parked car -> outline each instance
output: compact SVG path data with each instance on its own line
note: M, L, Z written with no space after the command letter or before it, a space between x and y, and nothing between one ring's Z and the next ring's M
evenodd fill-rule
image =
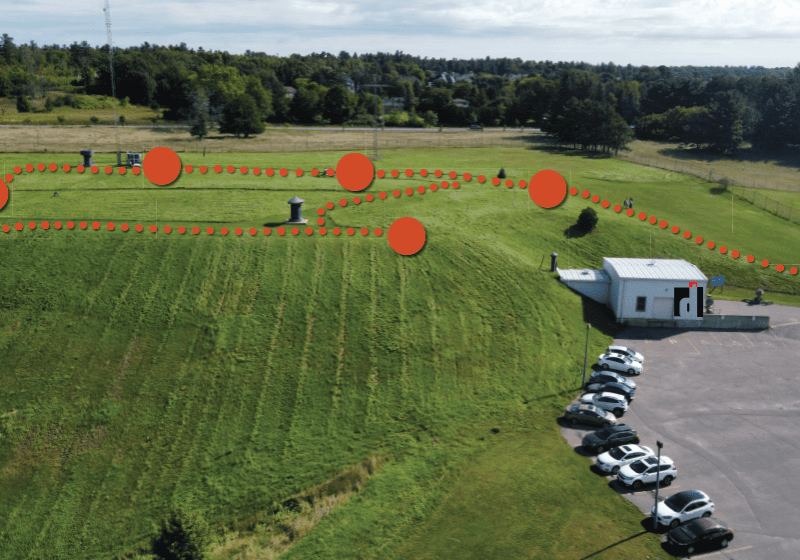
M642 364L620 354L611 353L607 353L600 356L598 360L600 367L606 370L611 369L625 372L632 375L639 375L642 371Z
M595 392L599 393L604 392L611 392L617 394L623 395L630 404L635 397L635 391L626 385L616 382L610 383L594 383L587 385L586 390L589 392Z
M596 459L595 466L603 472L607 472L613 475L617 474L620 468L642 458L650 456L654 456L652 449L646 446L632 445L624 445L612 449L599 455Z
M602 453L609 449L623 445L633 443L638 444L640 440L635 430L631 427L625 424L619 424L612 426L608 426L587 435L582 438L582 446L587 450Z
M657 457L652 456L641 459L623 467L618 471L617 480L623 484L638 490L645 484L655 483L658 477L661 486L669 486L673 480L677 477L677 468L669 457L663 456L659 465Z
M643 355L628 347L620 346L609 346L606 353L613 353L621 355L629 358L634 361L638 362L642 364L644 359Z
M473 131L482 131L483 129L483 127L481 125L477 124L473 124L472 126L471 124L468 130Z
M602 392L598 393L585 393L580 396L580 404L593 405L598 408L611 412L615 417L619 418L627 411L628 405L626 397L617 393L607 392Z
M669 531L667 540L672 546L684 549L689 555L702 548L717 546L725 549L734 537L734 532L718 519L708 517L693 520Z
M714 504L710 499L708 495L701 491L693 490L676 493L652 508L651 509L651 516L657 514L657 520L659 524L673 528L683 523L696 518L703 517L710 517L714 510Z
M617 382L625 384L632 389L636 389L636 383L632 380L612 371L593 371L589 377L589 382L594 383L600 383Z
M616 417L611 413L596 407L590 404L574 404L566 407L564 415L564 420L568 422L572 425L583 424L591 424L605 426L615 425L617 421Z

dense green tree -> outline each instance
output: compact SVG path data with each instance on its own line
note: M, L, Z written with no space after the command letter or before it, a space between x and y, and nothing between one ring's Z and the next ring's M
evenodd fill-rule
M720 91L715 95L710 107L712 121L711 148L720 153L731 153L737 150L742 142L743 120L746 110L742 95L736 90Z
M224 107L219 129L220 133L234 133L238 139L242 134L246 139L251 134L255 135L264 132L265 126L261 120L255 100L247 94L242 93L232 98Z
M18 50L13 42L13 38L6 33L3 33L0 42L0 55L5 63L7 65L11 65L18 60Z
M165 560L205 560L211 541L211 532L207 523L199 512L191 511L181 504L172 508L166 518L163 519L158 533L152 541L151 550L158 558Z
M597 213L593 208L587 206L580 214L577 223L578 228L588 233L592 231L596 226L599 220Z
M268 120L273 115L272 100L272 92L265 89L260 80L254 76L249 76L246 78L245 93L254 99L259 112L260 118L264 121Z
M516 120L522 124L532 120L539 128L543 125L545 116L548 112L551 104L558 88L558 82L544 78L540 76L522 79L513 87L514 98L509 111L509 119Z
M31 106L27 96L23 94L18 96L16 102L17 111L21 113L31 112Z
M307 79L300 78L295 81L295 86L296 92L290 104L290 114L294 122L301 124L317 124L321 118L322 107L321 102L325 95L326 89L318 84Z
M329 120L331 124L341 124L349 120L355 114L356 106L356 99L352 96L344 85L335 85L326 92L322 105L322 114L323 118Z
M210 124L210 118L208 112L208 99L203 93L196 94L192 109L190 135L198 137L199 140L208 135Z

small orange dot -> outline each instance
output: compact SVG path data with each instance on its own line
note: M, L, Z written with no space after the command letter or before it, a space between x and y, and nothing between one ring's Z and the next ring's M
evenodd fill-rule
M28 225L29 229L33 230L34 228L35 230L36 226L35 222L31 221Z
M754 263L754 257L752 255L748 255L747 257L747 261L752 263L753 261Z
M387 197L387 193L385 192L380 192L379 194L379 198L383 200L385 200Z
M194 235L198 235L200 232L200 228L196 226L192 228L192 232Z
M235 230L235 234L238 236L242 235L243 231L242 228L238 228L238 226Z
M213 235L214 231L214 228L210 227L208 227L206 231L208 235Z
M646 213L642 212L640 212L638 216L638 218L642 221L644 221L647 217Z
M480 175L478 178L478 180L480 183L484 183L486 179L484 175Z
M340 228L336 227L338 228L334 228L333 231L334 235L339 236L341 232Z
M401 196L401 191L399 190L395 190L393 193L393 194L396 198Z
M379 178L384 178L385 176L385 172L384 170L380 170L376 172L376 173Z
M465 173L463 176L463 179L466 181L470 181L472 177L473 176L469 173Z
M733 250L731 254L733 258L738 258L739 256L739 251L737 250Z
M306 227L305 233L308 235L312 235L313 231L314 230L310 227L308 227L307 229Z
M399 174L398 170L394 169L396 170L392 170L391 173L392 177L397 178Z
M421 169L420 171L420 175L423 177L426 177L428 173L429 172L425 169Z
M613 210L618 213L622 210L622 207L618 204L614 206Z
M436 184L432 184L430 187L430 189L432 192L436 192L438 190L438 186Z
M227 171L230 173L234 173L235 171L235 167L233 165L229 165L227 168Z
M249 169L245 166L244 166L240 168L240 173L243 174L247 174L248 170Z
M280 173L281 176L285 177L288 175L288 171L286 168L282 168L279 173Z
M368 235L369 231L367 228L362 228L361 230L361 234L364 236Z
M663 229L665 229L668 225L668 223L664 220L662 220L659 224L659 226Z
M221 234L223 235L227 235L228 233L228 229L226 227L222 227L224 228L221 228Z
M720 249L720 253L724 254L728 251L727 250L726 246L721 246Z
M188 174L189 173L193 172L193 166L191 165L187 165L185 166L185 170Z
M155 225L151 225L149 229L150 229L151 233L156 233L157 231L157 226Z
M355 197L353 200L354 204L358 205L359 204L361 203L361 198L359 197Z
M406 169L405 171L405 175L408 177L412 177L413 175L413 170L409 169Z
M715 245L715 242L712 241L708 243L708 248L710 249L714 249Z
M424 194L425 192L425 187L423 186L418 186L417 190L419 194Z
M320 216L324 216L325 214L325 210L323 208L319 208L317 211L318 215Z
M702 244L703 240L703 238L699 236L697 238L696 236L695 242L698 244Z
M107 166L104 171L105 171L106 174L111 174L113 170L112 169L110 166Z
M56 171L57 170L57 166L55 163L51 163L49 166L49 170L52 172Z
M412 188L406 188L405 191L406 195L409 196L413 195L413 191L414 192Z
M343 198L341 199L340 199L339 203L341 207L345 207L347 204L347 200Z
M352 236L355 232L356 231L352 228L348 228L347 230L347 234L350 236Z
M325 235L327 234L327 229L323 227L319 231L320 234L324 236Z
M144 227L140 224L138 224L135 226L135 230L138 232L142 232L143 228Z
M206 167L208 166L202 165L204 166L200 166L200 172L203 174L207 173L208 168Z
M39 171L44 171L45 169L45 164L41 163L37 165L37 167Z
M781 264L778 264L776 267L778 271L779 272L783 272L785 267Z
M761 263L763 268L764 266L765 268L769 266L769 261L765 259L764 261L763 259Z
M129 227L127 223L123 223L123 226L122 224L121 228L123 231L128 231L129 229Z
M511 188L509 187L513 187L513 181L509 179L510 180L506 180L506 187Z
M374 200L374 196L372 194L368 194L366 195L366 199L369 203L370 202Z
M46 230L50 229L49 228L49 222L45 221L43 223L42 221L41 227Z
M790 270L790 272L792 275L796 275L797 273L797 269L796 267L792 267Z
M626 210L626 214L630 217L632 217L634 215L634 211L630 208Z
M325 221L324 218L318 218L317 222L320 226L324 225Z
M449 174L449 176L451 179L455 179L457 175L455 171L451 171Z
M442 176L442 171L437 169L438 170L435 170L434 174L437 178Z
M597 195L593 195L591 199L593 203L595 203L599 202L599 196Z
M677 234L680 230L678 226L673 226L671 229L672 233Z
M581 195L583 198L587 198L591 195L590 194L588 190L583 190L585 191L582 191Z
M213 168L216 173L221 173L222 171L222 166L220 165L215 165L214 168Z
M657 220L658 219L654 216L651 216L648 221L652 224L656 224Z
M689 239L691 237L691 233L688 231L687 231L683 233L685 239Z
M375 231L375 235L377 236L381 236L383 232L384 231L380 228L377 228Z
M91 172L95 174L99 171L99 170L98 166L92 166L91 168Z
M186 230L187 229L183 226L181 226L178 228L178 232L181 234L184 234Z
M278 235L282 236L285 235L286 230L283 227L279 227L277 230Z
M119 174L121 175L125 175L126 173L126 168L124 167L120 167L119 170Z

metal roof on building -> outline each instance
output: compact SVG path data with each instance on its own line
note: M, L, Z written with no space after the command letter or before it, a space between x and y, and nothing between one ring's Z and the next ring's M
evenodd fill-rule
M560 269L556 269L561 280L566 281L581 281L604 282L610 282L610 278L604 270L582 269Z
M604 269L609 267L622 279L648 279L708 282L708 278L693 264L681 259L647 259L625 258L604 258Z

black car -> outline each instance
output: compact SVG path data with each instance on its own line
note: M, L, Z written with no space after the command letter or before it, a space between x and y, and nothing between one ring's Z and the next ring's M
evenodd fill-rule
M720 521L713 518L707 517L692 520L668 532L668 541L671 545L683 549L690 555L700 548L717 547L726 548L734 536L733 531Z
M609 392L622 395L626 398L629 403L635 398L635 389L632 389L626 385L616 382L612 382L608 383L593 383L587 384L586 389L587 392L594 392L596 393Z
M474 124L470 126L468 130L473 131L482 131L483 129L484 128L480 125L478 124Z
M611 413L598 408L593 405L579 404L574 404L566 407L564 415L564 420L568 422L573 426L580 424L598 424L602 426L609 426L617 423L616 417Z
M598 454L612 448L631 443L638 444L640 441L636 431L628 425L623 424L612 426L608 426L586 435L582 441L582 445L585 449L596 451Z

